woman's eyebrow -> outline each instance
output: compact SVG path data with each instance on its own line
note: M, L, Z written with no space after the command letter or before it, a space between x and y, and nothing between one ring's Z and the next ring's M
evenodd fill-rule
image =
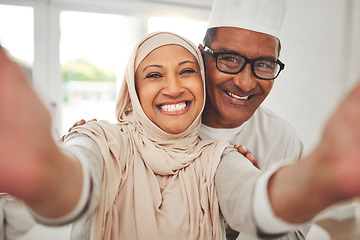
M164 66L155 64L153 65L149 65L145 67L144 66L143 72L148 68L154 67L157 68L164 68L162 67Z
M179 65L180 66L184 64L189 63L196 65L197 65L197 63L193 61L189 60L185 60L187 61L180 62Z
M163 68L163 65L153 64L152 65L148 65L145 67L144 67L142 71L144 72L146 69L154 67L155 68ZM178 65L180 66L185 64L188 63L192 64L197 65L197 63L193 61L189 60L185 60L187 61L180 62Z

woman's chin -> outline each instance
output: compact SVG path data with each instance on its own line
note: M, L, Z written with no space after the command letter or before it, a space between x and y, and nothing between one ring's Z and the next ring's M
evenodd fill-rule
M162 128L165 132L172 134L179 134L185 131L186 131L186 130L189 126L190 125L184 126L175 125L171 126L167 126Z

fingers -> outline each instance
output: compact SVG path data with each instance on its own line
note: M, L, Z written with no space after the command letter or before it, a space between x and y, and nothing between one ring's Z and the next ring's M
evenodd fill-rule
M69 132L74 128L78 126L84 125L86 123L96 121L98 120L95 118L92 119L86 122L84 119L82 119L74 123L72 127L69 128L68 132Z
M82 125L86 123L87 122L83 119L80 120L76 122L69 128L68 132L70 132L74 127Z
M247 153L251 153L250 152L245 146L241 145L234 145L235 149L236 147L240 153L245 156Z
M89 122L97 121L97 119L95 118L92 119L86 122L84 119L82 119L74 123L68 130L68 132L71 132L72 129L78 126L84 125L85 124ZM64 142L65 138L66 135L63 135L59 141L60 142Z
M82 125L86 123L87 122L83 119L82 119L78 121L73 124L68 130L68 132L72 132L71 131L74 127ZM59 141L57 142L62 143L65 141L66 134L62 136L60 140L59 138Z
M254 166L260 170L260 168L255 157L253 156L251 152L247 153L245 156Z
M82 120L79 120L72 125L68 130L69 133L73 128L74 128L78 126L84 125L86 122L84 119L80 119ZM92 121L91 119L90 121Z
M253 155L245 146L241 145L239 145L235 144L234 147L238 149L239 153L240 153L248 159L256 168L260 169L256 159Z

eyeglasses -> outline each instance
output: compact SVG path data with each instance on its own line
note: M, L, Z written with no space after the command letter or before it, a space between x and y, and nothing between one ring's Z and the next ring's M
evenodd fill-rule
M246 57L239 54L228 52L216 52L211 49L205 45L205 51L213 57L215 58L216 62L216 66L219 71L230 74L236 74L242 71L249 62L250 62L252 71L257 78L265 80L271 80L275 79L284 68L285 64L278 60L277 61L264 58L250 59Z

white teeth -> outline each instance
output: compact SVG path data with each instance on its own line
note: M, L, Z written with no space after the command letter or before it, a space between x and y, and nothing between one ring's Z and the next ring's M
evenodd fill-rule
M163 105L160 106L161 110L169 112L172 112L184 110L186 107L186 103L181 103L179 104Z
M230 92L227 92L228 95L234 98L242 100L248 100L249 99L249 95L247 96L242 97Z

